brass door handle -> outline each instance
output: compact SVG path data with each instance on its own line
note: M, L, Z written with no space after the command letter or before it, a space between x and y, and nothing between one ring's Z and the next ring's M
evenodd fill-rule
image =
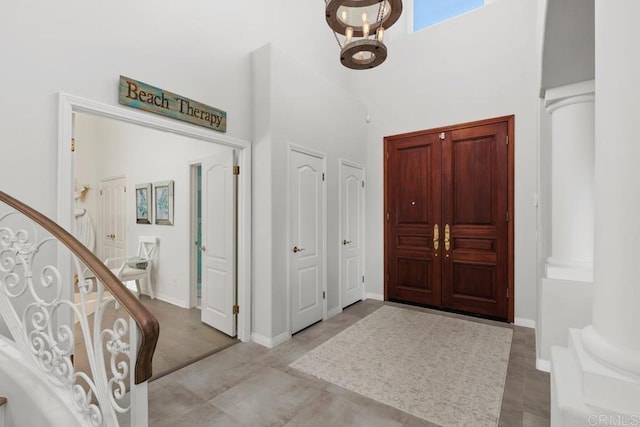
M206 247L203 245L202 245L201 249L204 253L206 251Z
M445 227L445 235L444 240L445 246L445 250L448 251L450 250L450 228L448 224L446 224Z
M433 247L436 252L439 248L439 228L438 224L436 224L434 225L433 236Z
M293 253L297 253L306 250L303 248L299 248L296 246L294 246L293 251Z
M343 240L342 244L345 245L352 243L352 241L348 240L350 241L346 240Z

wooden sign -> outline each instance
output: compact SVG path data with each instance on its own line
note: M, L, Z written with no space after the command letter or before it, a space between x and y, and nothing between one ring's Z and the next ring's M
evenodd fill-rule
M129 106L209 128L222 132L226 132L227 112L218 109L155 87L120 75L119 96L119 103Z

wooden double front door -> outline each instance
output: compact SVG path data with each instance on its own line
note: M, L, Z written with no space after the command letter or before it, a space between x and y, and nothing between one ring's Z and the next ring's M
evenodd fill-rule
M421 304L513 321L513 304L509 301L513 294L513 226L513 142L509 140L513 123L513 116L443 128L385 137L385 299Z

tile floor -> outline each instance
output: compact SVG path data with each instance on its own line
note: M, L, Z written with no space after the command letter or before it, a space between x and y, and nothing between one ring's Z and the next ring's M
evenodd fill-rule
M367 300L353 305L338 315L298 333L288 342L270 350L254 343L240 343L149 383L149 426L391 426L431 426L428 422L360 395L292 369L288 364L378 308L383 304L398 304ZM402 307L509 327L514 330L499 426L512 427L549 426L549 374L535 370L535 338L533 330L510 325L409 306Z
M169 303L143 295L140 300L158 319L160 326L160 335L153 361L153 378L157 378L182 367L234 344L239 341L201 322L201 311L195 308L185 309Z
M239 341L201 322L199 309L185 309L169 303L143 295L140 300L158 319L160 326L160 334L153 360L153 379L160 377L232 345ZM76 323L75 338L75 369L85 372L90 372L80 326ZM115 319L123 316L122 311L117 311L111 303L107 309L104 316L103 325L112 325ZM93 322L92 315L89 322Z

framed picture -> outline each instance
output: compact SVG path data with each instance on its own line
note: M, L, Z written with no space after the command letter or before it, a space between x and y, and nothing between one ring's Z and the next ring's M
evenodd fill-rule
M152 187L151 183L145 183L136 185L136 223L141 224L152 224L152 219L151 217L152 213L151 207L152 195Z
M155 216L155 224L160 225L173 225L174 217L174 181L164 181L160 182L154 183Z

